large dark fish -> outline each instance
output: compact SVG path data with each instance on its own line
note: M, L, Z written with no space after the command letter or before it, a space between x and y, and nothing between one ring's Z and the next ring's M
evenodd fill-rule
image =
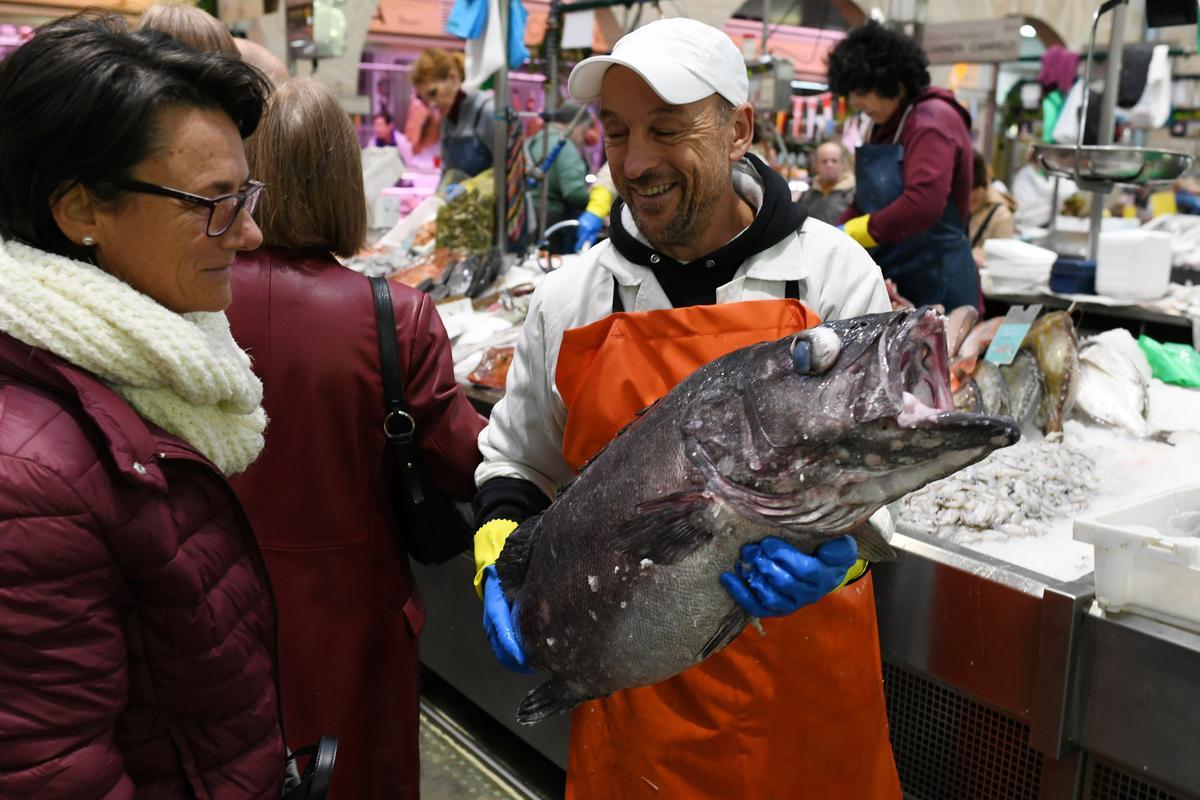
M719 574L734 567L743 544L777 535L808 553L827 540L853 531L862 556L876 561L894 557L894 551L864 522L880 507L1016 441L1020 434L1011 420L953 411L942 318L927 308L850 319L733 352L696 371L620 433L540 515L524 522L506 542L496 567L532 667L552 675L520 703L518 719L526 725L617 690L664 681L703 660L731 642L751 620L718 583ZM831 368L819 375L800 374L793 360L797 340L812 344L814 354L832 339Z

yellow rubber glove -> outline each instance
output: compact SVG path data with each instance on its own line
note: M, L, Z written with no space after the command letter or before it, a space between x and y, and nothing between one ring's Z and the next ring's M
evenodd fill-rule
M845 233L849 235L865 248L874 248L878 245L869 232L868 227L870 216L869 214L864 214L849 220L842 226Z
M479 528L474 537L474 550L476 569L474 580L475 591L482 601L483 595L483 573L485 569L495 563L509 535L518 527L518 523L512 520L504 519L493 519Z
M608 218L614 199L614 194L607 187L596 184L590 189L589 196L589 201L585 210L590 212L603 219Z
M895 529L895 521L890 509L886 506L879 509L869 518L868 523L884 540L890 543ZM848 571L843 581L837 588L841 588L850 583L860 578L868 570L868 562L859 557Z
M867 570L868 562L859 557L847 572L846 576L843 580L834 590L835 591L860 578Z

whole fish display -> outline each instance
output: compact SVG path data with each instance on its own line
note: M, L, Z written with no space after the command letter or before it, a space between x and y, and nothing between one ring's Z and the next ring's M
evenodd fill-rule
M1117 328L1087 340L1080 352L1080 378L1076 407L1097 421L1125 429L1141 439L1150 436L1151 428L1146 418L1150 377L1150 367L1143 354L1127 331Z
M808 554L823 542L852 531L862 557L882 561L895 553L865 521L880 507L1017 441L1020 432L1010 419L954 411L949 385L943 319L927 308L836 321L783 339L739 349L695 371L616 436L542 514L525 521L508 539L496 567L531 666L551 676L520 703L518 720L528 725L595 697L668 679L714 654L736 638L752 619L721 587L718 576L736 566L742 545L776 535ZM831 367L814 376L801 366L800 350L812 350L814 363Z
M949 354L952 359L956 356L962 344L979 319L978 310L973 306L962 306L955 309L947 316L946 326L946 335Z
M979 387L972 378L967 378L953 394L954 407L960 411L975 413L982 413L981 397Z
M996 317L979 323L972 328L955 354L956 359L981 358L987 351L1004 321L1004 317Z
M980 413L995 416L1011 417L1009 401L1008 387L998 366L990 361L982 360L977 364L973 378L978 388L980 396Z
M1044 391L1038 419L1044 433L1061 432L1063 421L1073 406L1078 389L1079 375L1079 362L1078 343L1071 318L1065 311L1050 312L1039 318L1031 327L1025 337L1021 347L1031 352L1035 357L1044 379Z
M1042 403L1044 378L1035 358L1028 350L1020 350L1011 364L1000 367L1000 372L1007 389L1009 414L1023 431L1033 425Z

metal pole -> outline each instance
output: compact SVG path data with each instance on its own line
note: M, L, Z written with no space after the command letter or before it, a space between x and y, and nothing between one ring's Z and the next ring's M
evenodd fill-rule
M1106 74L1098 125L1097 144L1103 146L1112 144L1116 102L1123 56L1123 39L1127 9L1127 3L1121 3L1113 9L1108 52L1106 62ZM1103 221L1103 214L1108 195L1106 191L1093 191L1089 228L1089 259L1095 261L1098 255L1099 239ZM1081 130L1086 127L1086 117L1080 121Z
M762 39L760 47L760 58L764 58L768 55L767 42L769 35L769 26L770 0L762 0Z
M998 85L1000 66L1000 62L993 62L991 66L992 74L987 106L985 113L985 122L983 134L983 150L987 163L992 163L994 156L995 134L995 120L996 114Z
M545 159L550 151L550 126L554 113L558 110L560 92L559 85L559 61L560 37L562 18L562 4L555 0L551 4L544 39L544 45L548 78L546 85L543 122L541 160ZM539 189L537 215L537 233L534 243L539 243L544 239L548 214L548 176L542 179Z
M503 254L507 249L507 170L509 110L507 43L508 39L508 0L498 1L500 32L505 54L501 68L497 72L495 81L494 102L493 158L495 207L495 246ZM520 202L519 196L515 201Z

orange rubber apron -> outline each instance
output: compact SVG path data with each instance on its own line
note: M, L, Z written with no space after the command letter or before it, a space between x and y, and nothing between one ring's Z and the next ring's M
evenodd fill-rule
M899 800L901 793L888 736L871 576L864 578L787 617L762 620L765 636L749 626L733 643L703 663L659 684L624 691L577 707L572 716L566 796L569 800L644 798L742 798L790 800ZM768 300L611 315L588 326L564 332L555 380L568 411L563 447L566 460L577 470L642 409L659 398L695 369L735 349L784 336L819 323L817 316L797 300Z

